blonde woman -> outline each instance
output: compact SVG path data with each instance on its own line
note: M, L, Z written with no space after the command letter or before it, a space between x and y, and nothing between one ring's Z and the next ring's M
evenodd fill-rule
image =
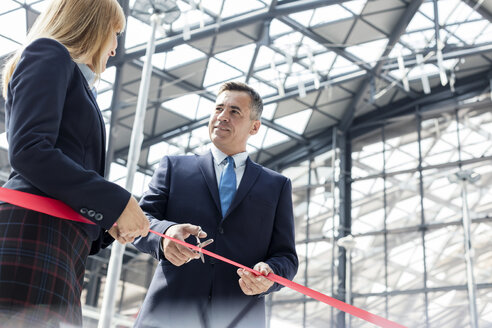
M91 89L95 81L105 69L108 58L115 55L118 34L124 29L125 19L122 9L116 0L52 0L29 32L26 45L13 56L4 68L3 81L3 94L6 100L6 128L9 145L9 156L12 172L4 187L61 200L97 225L91 225L64 220L4 203L0 204L0 318L3 326L58 327L61 322L78 326L82 325L81 304L80 299L87 257L116 239L122 243L132 242L136 237L148 235L149 223L135 199L124 189L104 179L105 155L105 125Z

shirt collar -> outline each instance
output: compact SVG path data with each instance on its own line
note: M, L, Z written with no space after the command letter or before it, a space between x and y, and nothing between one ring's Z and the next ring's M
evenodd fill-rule
M86 64L82 63L77 63L77 65L82 73L88 84L90 88L92 88L94 83L95 83L95 79L96 75L95 74Z
M224 153L219 149L212 143L211 144L211 151L216 165L220 165L228 156L228 155ZM242 166L246 164L246 161L249 155L246 151L232 155L233 158L235 163L235 167L237 168Z

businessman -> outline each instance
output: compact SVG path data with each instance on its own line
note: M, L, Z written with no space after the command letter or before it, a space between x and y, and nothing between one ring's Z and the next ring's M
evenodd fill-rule
M203 155L183 156L165 156L161 161L140 204L150 221L151 228L170 236L196 244L196 236L202 238L207 237L214 240L206 249L267 274L271 272L291 280L297 272L298 262L295 247L291 184L289 179L252 161L249 157L246 148L248 138L258 132L263 104L257 92L246 84L230 81L221 86L209 122L209 135L212 142L210 151ZM278 290L282 287L263 277L206 256L201 262L197 253L172 241L150 234L134 241L134 245L140 250L150 254L160 261L134 327L265 327L264 295Z

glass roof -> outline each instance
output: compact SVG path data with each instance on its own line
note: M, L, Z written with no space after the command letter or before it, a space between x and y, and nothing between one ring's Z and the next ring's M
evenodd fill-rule
M174 22L159 28L156 41L156 52L152 58L153 72L144 135L144 144L133 191L138 197L146 189L152 171L164 154L194 154L206 151L210 145L206 120L214 107L215 96L222 82L233 80L246 82L258 90L265 103L262 126L258 133L250 138L247 149L255 160L274 169L283 168L293 182L298 240L306 238L307 216L313 234L324 240L297 245L302 262L308 256L313 265L305 278L301 271L296 280L313 279L313 284L329 294L337 278L329 273L327 261L336 261L336 251L329 239L338 227L338 212L332 210L339 194L332 185L332 174L340 169L331 167L331 154L321 154L323 149L331 149L333 131L340 133L350 131L353 123L364 119L376 125L384 113L393 114L424 97L444 111L454 111L448 107L483 103L490 95L489 82L476 87L474 83L491 78L487 74L492 68L492 7L488 1L437 0L438 38L436 32L434 1L426 0L414 8L415 1L394 0L390 1L192 0L177 0L182 15ZM359 275L354 282L359 293L381 292L387 288L404 289L423 282L415 276L423 272L421 252L424 246L415 234L399 244L400 237L393 237L395 246L387 252L390 272L403 271L386 286L374 264L384 261L383 253L370 250L384 248L383 236L370 234L383 227L398 228L420 223L420 214L411 210L420 205L416 171L419 150L414 134L401 133L406 136L388 136L385 142L367 142L361 149L353 149L352 192L353 232L360 234L359 247L362 251L354 256ZM150 25L130 15L122 42L125 51L120 59L113 58L97 85L99 103L108 129L113 116L117 135L111 144L115 159L111 166L110 179L124 187L126 171L125 165L147 41L151 32ZM422 129L430 132L421 139L422 165L426 167L449 162L492 156L490 116L465 115L467 122L454 122L445 115L422 121ZM36 15L46 6L48 0L0 0L0 63L21 44ZM422 203L432 223L454 222L459 216L459 191L449 187L446 174L438 169L428 169L424 175L425 195ZM426 239L432 287L456 281L440 261L440 247L453 256L461 246L458 227L451 226L427 234ZM281 309L273 317L270 327L298 327L302 322L302 314L291 313L288 309L299 309L297 304L287 302L297 294L281 291L287 296L277 296L285 305L274 303L273 309ZM434 314L454 301L462 302L467 298L459 292L438 292L428 296L436 302L429 311ZM489 188L470 192L475 214L488 211L492 197ZM312 327L320 327L327 309L308 303L306 309ZM309 170L305 161L313 156L316 175L308 206L305 197ZM383 307L382 297L368 296L358 304L379 309ZM449 91L458 99L450 104L433 94ZM463 147L460 154L456 148L456 130L461 130ZM3 128L0 135L0 150L8 149ZM475 229L490 234L490 225L482 224ZM391 208L384 209L383 193L387 193ZM380 175L384 167L386 173L395 175L385 181ZM490 308L482 314L485 321L491 319ZM477 164L476 169L487 175L489 171ZM421 300L414 305L421 310L425 303ZM130 13L136 0L129 0Z

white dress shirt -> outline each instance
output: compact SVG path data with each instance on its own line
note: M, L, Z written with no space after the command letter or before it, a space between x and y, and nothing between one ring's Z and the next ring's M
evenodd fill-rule
M220 185L220 178L223 170L227 162L226 158L229 156L225 154L220 150L212 143L211 146L211 151L213 156L214 162L214 166L216 175L217 185ZM248 157L248 153L245 151L231 156L234 160L235 166L234 170L236 175L236 190L239 185L244 174L246 161Z

